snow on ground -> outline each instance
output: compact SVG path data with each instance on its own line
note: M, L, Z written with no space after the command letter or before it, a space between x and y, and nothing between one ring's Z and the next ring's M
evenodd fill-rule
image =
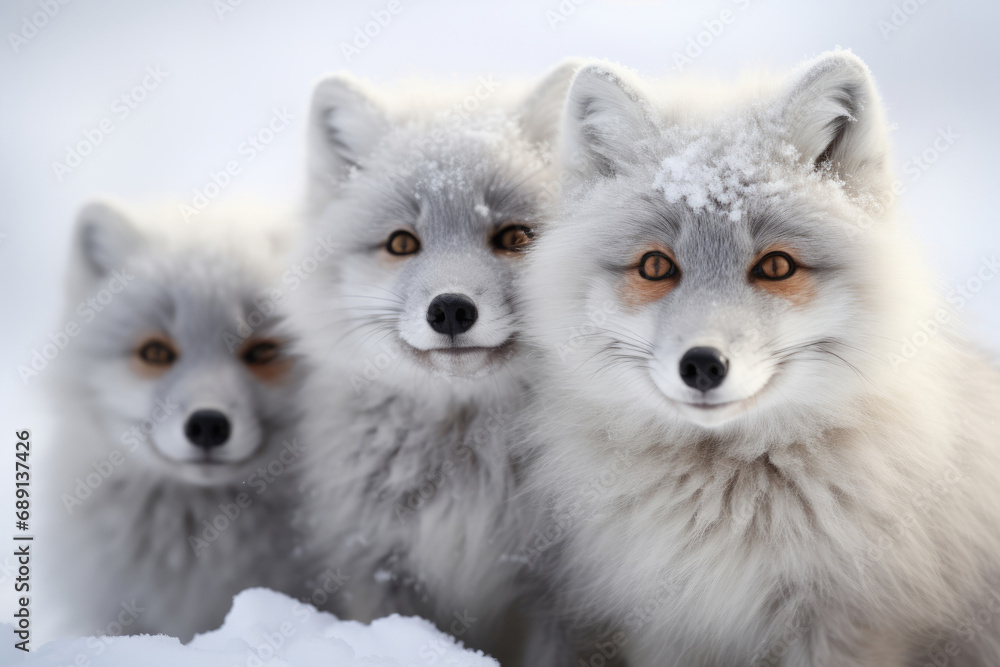
M87 638L53 641L28 654L12 648L12 642L0 641L0 665L7 667L392 667L430 666L467 667L496 667L497 661L480 653L464 649L451 637L440 632L429 622L419 618L393 615L366 625L351 621L341 621L332 615L279 593L264 589L250 589L238 595L221 628L196 637L187 645L182 645L177 639L161 636ZM10 636L10 626L5 624L0 635Z

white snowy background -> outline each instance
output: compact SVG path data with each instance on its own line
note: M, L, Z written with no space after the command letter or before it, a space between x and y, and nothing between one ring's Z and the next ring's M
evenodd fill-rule
M389 1L174 0L170 2L46 0L60 9L24 43L12 46L11 39L40 9L38 0L5 0L0 7L0 157L0 313L0 522L0 544L10 544L14 518L12 496L14 431L30 427L37 447L51 445L52 422L33 384L22 382L16 370L61 327L59 304L70 226L80 203L95 193L110 193L135 202L175 196L189 200L230 160L240 160L242 169L220 196L285 200L298 196L304 164L303 113L313 81L324 72L346 68L380 82L422 75L463 81L487 74L497 79L532 76L568 55L604 57L657 77L672 73L679 54L695 55L683 73L734 78L743 70L764 65L779 73L833 46L849 47L866 60L877 78L892 123L895 161L905 188L901 205L927 249L927 270L938 276L945 291L969 284L985 261L1000 253L996 159L1000 152L997 127L1000 4L989 0L712 0L660 3L637 0L519 0L484 3L398 0L401 11L349 61L341 50ZM1000 352L1000 279L983 282L962 312L976 341ZM106 117L114 128L72 172L59 179L52 165ZM291 111L295 119L251 163L238 151L241 143L264 127L276 109ZM148 68L159 68L166 76L124 119L113 104L142 81ZM0 549L0 621L9 620L14 601L10 549ZM944 152L934 146L940 132L954 136ZM725 9L731 12L729 24L713 23Z

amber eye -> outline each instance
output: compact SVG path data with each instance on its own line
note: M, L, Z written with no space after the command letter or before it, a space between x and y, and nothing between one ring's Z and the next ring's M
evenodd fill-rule
M143 344L138 351L139 358L144 362L152 366L167 366L173 363L177 359L177 354L174 350L167 342L157 339L152 339Z
M397 255L407 255L416 253L420 248L420 242L412 233L400 230L392 233L389 238L386 244L386 249L390 254Z
M643 255L639 263L639 274L645 279L653 281L663 280L675 276L677 272L676 264L664 253L657 251L652 251Z
M493 244L497 249L515 252L522 251L532 240L534 235L531 229L523 225L516 224L507 226L496 233L493 238Z
M244 362L250 365L261 365L270 363L278 358L280 350L279 344L274 341L262 341L250 345L242 355Z
M756 277L768 280L781 280L786 279L793 275L796 269L796 265L790 256L783 252L773 252L768 254L760 260L754 268L753 273Z

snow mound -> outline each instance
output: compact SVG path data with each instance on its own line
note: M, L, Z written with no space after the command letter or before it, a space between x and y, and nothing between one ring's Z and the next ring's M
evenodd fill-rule
M156 636L89 638L53 641L28 654L12 648L10 624L5 625L8 640L0 644L0 663L6 667L59 667L76 665L92 667L274 667L408 667L419 665L459 667L497 667L499 663L479 652L467 651L451 637L442 633L424 619L394 615L376 620L369 625L339 619L279 593L264 589L250 589L237 595L222 627L194 638L188 645L183 645L175 638Z

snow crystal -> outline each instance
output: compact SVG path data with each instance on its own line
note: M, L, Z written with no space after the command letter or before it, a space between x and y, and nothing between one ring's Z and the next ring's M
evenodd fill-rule
M749 202L778 197L789 188L783 179L779 167L796 169L797 152L789 143L774 140L773 131L762 128L758 119L744 116L730 119L711 127L683 128L675 126L664 131L662 138L667 145L667 156L661 161L652 186L661 191L668 202L685 204L694 210L726 214L730 221L739 221L747 210Z
M251 589L237 595L222 627L194 638L188 645L182 645L177 639L164 636L89 638L53 641L28 654L13 648L10 641L0 645L0 663L6 667L59 667L65 665L87 665L95 667L235 667L392 667L419 664L471 667L498 667L498 662L480 653L463 649L453 638L440 632L427 620L394 615L376 620L369 625L344 620L267 589Z

